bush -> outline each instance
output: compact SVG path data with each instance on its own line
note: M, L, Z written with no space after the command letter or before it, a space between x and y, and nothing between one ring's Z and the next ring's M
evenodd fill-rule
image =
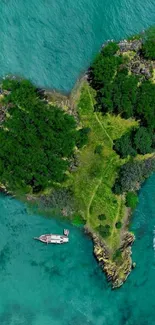
M98 216L98 219L101 221L106 220L106 216L103 214L102 214Z
M128 192L126 196L126 206L131 208L134 209L135 209L139 201L138 198L137 194L134 192Z
M82 226L86 224L86 222L82 217L81 215L75 215L73 219L72 224L76 226Z
M108 225L103 226L99 226L98 229L98 230L101 236L105 238L110 236L111 235L110 226L111 225L106 224Z
M78 148L82 148L86 143L87 145L88 139L88 134L90 133L91 129L87 127L88 128L82 128L77 131L77 146Z
M101 145L97 145L95 149L94 153L97 154L101 155L102 154L103 146Z
M136 191L140 184L147 178L155 171L155 158L153 157L147 159L141 160L134 160L132 159L120 167L119 173L114 188L113 187L115 194L117 190L121 192L120 193L132 191Z
M132 132L124 134L121 138L120 138L116 140L114 146L114 150L119 154L121 158L124 158L128 156L128 155L135 156L136 156L137 152L136 151L133 147L132 140Z
M106 96L103 97L108 98L110 91L110 84L116 72L119 65L123 62L123 58L121 57L117 57L113 56L109 57L109 56L106 57L99 53L94 61L90 71L90 75L91 83L94 89L99 90L103 90Z
M143 81L143 82L138 89L137 97L137 101L135 107L135 114L136 118L141 120L141 125L149 128L149 130L154 130L155 128L155 84L154 85L151 81L147 80L148 81Z
M117 249L113 255L113 261L119 264L122 263L122 253L120 249Z
M116 229L120 229L122 226L122 224L119 220L115 225Z
M97 178L101 176L102 168L101 162L100 164L98 160L97 162L96 162L91 165L90 171L89 175L90 173L90 177L95 178L93 177L97 177Z
M150 27L145 33L143 40L142 51L143 54L145 58L151 59L155 60L155 27Z
M149 153L151 152L152 140L150 133L146 130L148 129L144 127L140 127L136 132L134 138L134 143L135 149L136 149L138 153L143 154Z
M103 47L101 52L103 56L107 57L108 56L113 56L119 49L119 47L117 43L114 42L110 42Z

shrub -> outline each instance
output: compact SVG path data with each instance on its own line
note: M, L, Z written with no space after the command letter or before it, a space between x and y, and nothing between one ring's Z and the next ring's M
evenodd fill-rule
M102 226L102 225L98 227L98 230L101 236L105 238L110 236L111 233L110 229L110 225L106 224L108 225Z
M120 249L117 249L113 255L113 261L119 260L122 259L122 253Z
M82 217L81 215L74 215L74 217L72 223L73 225L77 226L81 226L86 224L86 222Z
M126 206L131 208L134 209L135 209L139 201L138 198L137 194L134 192L128 192L126 196Z
M96 177L100 177L101 176L102 168L101 163L99 163L98 161L96 162L91 165L90 172L90 177L94 177L92 178Z
M115 225L116 228L119 229L122 227L122 224L119 220Z
M113 56L119 49L119 47L117 43L113 42L109 42L109 43L105 45L102 49L101 54L102 52L103 56L107 57L108 56Z
M94 153L97 154L101 155L102 154L103 146L101 145L97 145L95 149Z
M142 52L145 58L151 59L155 60L155 27L150 27L145 33L144 35L142 48Z
M103 214L102 214L98 216L98 219L101 221L106 220L106 216Z
M143 127L140 127L136 132L134 138L134 145L138 153L143 154L149 153L151 152L152 140L151 135L148 131L147 128Z
M139 88L138 87L137 100L135 107L135 116L139 119L141 120L141 125L145 126L152 130L155 129L155 84L154 85L151 81L147 80L148 81L143 81Z
M113 261L119 264L123 263L122 262L122 253L120 249L117 249L113 255Z
M114 146L114 150L119 154L121 158L124 158L128 156L128 155L135 156L136 156L137 152L136 151L133 147L132 140L132 133L130 132L129 134L129 132L125 134L120 138L116 140Z
M136 191L140 184L147 178L155 171L155 158L153 157L146 159L142 160L132 159L120 167L119 173L114 188L114 192L119 191L122 193L132 191Z
M82 148L86 143L87 145L88 139L88 134L90 133L91 129L87 127L88 128L82 128L77 131L77 141L76 143L78 148Z

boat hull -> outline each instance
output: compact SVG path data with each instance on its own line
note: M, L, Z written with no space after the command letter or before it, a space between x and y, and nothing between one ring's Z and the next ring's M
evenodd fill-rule
M33 238L47 244L61 244L69 242L69 240L68 236L64 235L47 234L46 234L43 235L39 236L41 237L37 237Z

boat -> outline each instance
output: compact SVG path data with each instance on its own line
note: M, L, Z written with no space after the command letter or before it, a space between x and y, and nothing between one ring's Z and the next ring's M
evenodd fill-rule
M64 228L63 235L51 234L45 234L38 237L35 237L33 238L47 244L61 244L69 242L69 230L65 229Z

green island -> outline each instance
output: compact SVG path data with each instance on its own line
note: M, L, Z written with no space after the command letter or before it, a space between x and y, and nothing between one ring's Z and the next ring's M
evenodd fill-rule
M12 76L8 76L1 80L0 101L0 178L1 190L36 204L40 209L49 211L53 215L67 218L75 225L84 227L86 233L92 238L94 245L94 254L106 275L113 288L120 287L135 266L131 258L131 246L136 238L129 230L131 214L138 202L138 197L137 193L141 185L155 170L155 69L155 28L153 27L146 31L129 39L118 42L110 41L102 46L100 53L96 56L85 76L77 83L69 96L37 88L28 81Z

